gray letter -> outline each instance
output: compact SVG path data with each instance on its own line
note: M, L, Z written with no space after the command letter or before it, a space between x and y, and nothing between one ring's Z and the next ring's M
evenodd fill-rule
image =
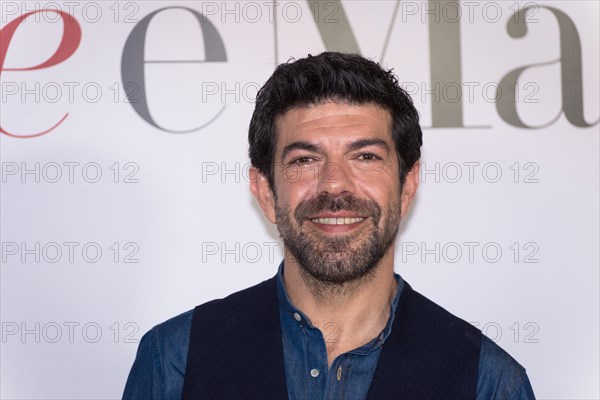
M497 110L501 118L509 124L517 127L533 129L546 127L555 122L563 111L568 121L578 127L588 127L596 124L600 121L588 124L583 117L583 105L581 51L581 44L576 27L570 18L563 12L555 8L547 6L536 6L550 10L557 19L560 35L560 48L561 54L558 60L524 66L510 72L502 78L499 86L505 96L500 96L496 104ZM523 71L531 67L553 64L561 62L562 111L547 123L539 126L531 126L524 123L518 115L516 107L516 91L514 90ZM507 33L514 38L523 38L527 32L526 13L532 7L525 7L514 14L514 18L509 19L507 26ZM513 96L508 96L507 93L513 93Z
M153 17L160 12L170 9L182 9L190 12L196 17L200 25L204 39L206 60L190 62L223 62L227 61L224 44L218 32L212 23L203 15L187 7L167 7L155 11L145 17L134 27L127 40L124 47L121 68L123 86L132 85L136 90L127 91L127 96L134 109L145 121L162 130L174 133L186 133L201 129L213 122L223 111L225 106L209 121L203 125L192 129L181 131L170 130L160 126L155 122L150 114L146 97L144 64L146 63L144 56L145 40L147 29ZM160 61L175 63L179 61Z

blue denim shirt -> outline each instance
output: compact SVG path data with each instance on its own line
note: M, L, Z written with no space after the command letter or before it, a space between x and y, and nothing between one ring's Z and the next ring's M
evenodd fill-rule
M334 333L335 326L321 326L327 337L299 310L290 303L283 280L283 261L278 268L277 279L286 380L289 400L340 399L364 399L367 394L382 348L391 331L392 324L404 282L400 275L394 274L398 287L391 306L390 316L384 330L367 344L338 356L329 369L325 343ZM154 327L142 337L133 366L128 377L123 396L123 400L146 399L181 399L193 310L189 310ZM476 400L498 399L529 400L535 397L524 368L508 354L486 336L482 334Z

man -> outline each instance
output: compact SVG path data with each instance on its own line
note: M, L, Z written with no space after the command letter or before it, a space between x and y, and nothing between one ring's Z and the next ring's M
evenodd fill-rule
M125 390L124 399L376 399L529 399L535 398L524 368L475 328L420 295L394 271L394 244L401 218L405 216L418 188L420 148L423 141L418 115L409 96L399 87L396 77L373 62L356 55L328 52L280 65L259 92L249 130L250 156L252 164L250 189L269 221L276 224L285 246L285 256L275 277L222 299L211 301L155 327L142 338Z

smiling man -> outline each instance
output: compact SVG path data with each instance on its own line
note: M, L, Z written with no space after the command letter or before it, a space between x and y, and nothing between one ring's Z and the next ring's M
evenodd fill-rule
M280 65L259 92L249 131L251 167L251 190L269 221L277 225L286 253L275 277L222 299L211 301L154 327L142 339L124 394L125 399L444 399L535 399L524 368L480 331L419 294L394 271L394 244L401 220L406 214L418 188L420 151L422 136L416 108L393 74L361 56L328 52Z

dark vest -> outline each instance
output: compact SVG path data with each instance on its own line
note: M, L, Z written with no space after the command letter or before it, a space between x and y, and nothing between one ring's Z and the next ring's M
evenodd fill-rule
M192 323L182 398L186 400L247 399L288 399L287 393L277 291L276 276L257 285L232 294L226 298L210 301L195 308ZM405 281L390 334L385 342L366 399L419 399L475 399L477 382L481 333L478 329L451 314L417 292Z

